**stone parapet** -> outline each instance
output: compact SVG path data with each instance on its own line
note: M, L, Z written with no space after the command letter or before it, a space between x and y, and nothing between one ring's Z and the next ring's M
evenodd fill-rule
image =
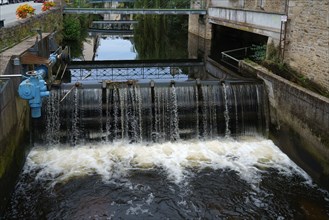
M35 15L31 17L25 19L19 20L7 26L0 29L0 51L3 51L11 47L27 38L32 36L36 34L38 29L42 32L49 32L58 31L62 30L62 23L63 19L62 10L58 8L54 8L56 9L49 10L40 14Z

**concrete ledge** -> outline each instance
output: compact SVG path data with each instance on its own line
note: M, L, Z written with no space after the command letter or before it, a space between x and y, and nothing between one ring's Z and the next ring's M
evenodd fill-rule
M289 130L291 131L289 138L294 140L295 144L299 143L296 147L296 152L306 152L312 160L319 164L320 168L321 169L313 170L303 167L305 169L315 177L325 179L329 182L329 139L328 135L329 127L329 99L299 86L272 73L266 69L254 63L249 63L242 61L241 66L242 71L253 74L265 82L269 98L270 116L272 128L272 133L275 133L278 140L283 136L287 136L286 131ZM305 163L305 160L301 161L301 163ZM312 162L308 165L312 166ZM283 145L287 144L284 141ZM280 147L285 148L285 146L280 146Z
M255 33L265 35L271 37L275 39L280 39L281 22L281 18L283 14L274 13L257 11L247 10L242 9L222 8L208 8L209 21L212 23L230 27Z

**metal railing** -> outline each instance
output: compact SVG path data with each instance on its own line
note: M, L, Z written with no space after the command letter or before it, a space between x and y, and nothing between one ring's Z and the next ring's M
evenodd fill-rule
M124 0L120 1L121 3L112 7L108 8L102 3L113 2L110 0L79 0L76 2L71 1L64 9L64 14L107 14L111 13L116 14L206 14L206 8L205 0L176 0L158 1L160 0L152 1L146 1L137 0L133 1L129 0ZM94 3L101 3L95 6Z
M242 47L244 48L240 48L226 51L221 52L221 61L234 68L238 70L239 70L239 65L240 61L249 56L251 51L250 48L251 47Z
M147 60L115 61L74 61L68 66L68 70L70 70L70 81L73 82L82 80L86 75L90 75L86 81L91 81L110 80L114 81L129 80L140 80L144 79L151 80L169 80L173 79L178 80L187 80L189 76L200 72L200 68L203 68L204 64L201 60L193 59L183 59L181 60L155 60L151 61Z

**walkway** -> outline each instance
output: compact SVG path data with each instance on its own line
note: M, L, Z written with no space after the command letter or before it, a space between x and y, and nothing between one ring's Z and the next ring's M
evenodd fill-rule
M206 15L207 11L203 9L145 9L121 8L117 8L113 9L109 8L64 8L64 14L167 14L182 15L197 14L201 14Z

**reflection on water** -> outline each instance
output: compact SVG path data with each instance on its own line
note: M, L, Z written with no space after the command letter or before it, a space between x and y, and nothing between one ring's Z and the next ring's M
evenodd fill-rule
M83 219L208 219L233 217L231 218L261 218L265 216L271 219L298 219L303 218L324 219L329 216L329 199L328 194L313 185L309 176L297 166L270 141L259 137L244 137L237 140L220 138L206 141L192 140L178 142L129 144L124 141L109 143L88 144L74 147L64 146L53 146L49 148L42 146L37 146L30 152L7 215L14 218Z
M86 39L84 43L83 57L81 60L89 61L98 60L135 60L137 56L137 53L134 47L133 40L132 38L119 36L104 36L100 37L96 36L91 36Z
M174 16L152 15L146 15L144 16L136 16L136 24L133 25L134 35L97 33L89 33L89 37L84 40L83 45L84 49L82 55L74 57L75 59L88 60L109 60L156 59L181 59L188 58L187 45L188 41L187 26L188 16ZM72 45L73 48L80 44Z
M187 42L188 44L187 36L188 38L187 30L188 16L169 16L149 15L146 16L137 16L138 23L134 31L134 39L136 50L138 51L139 59L174 59L187 58Z
M137 57L137 53L135 50L134 46L131 41L131 39L127 38L126 39L117 37L102 37L99 42L99 46L96 55L95 60L133 60Z

